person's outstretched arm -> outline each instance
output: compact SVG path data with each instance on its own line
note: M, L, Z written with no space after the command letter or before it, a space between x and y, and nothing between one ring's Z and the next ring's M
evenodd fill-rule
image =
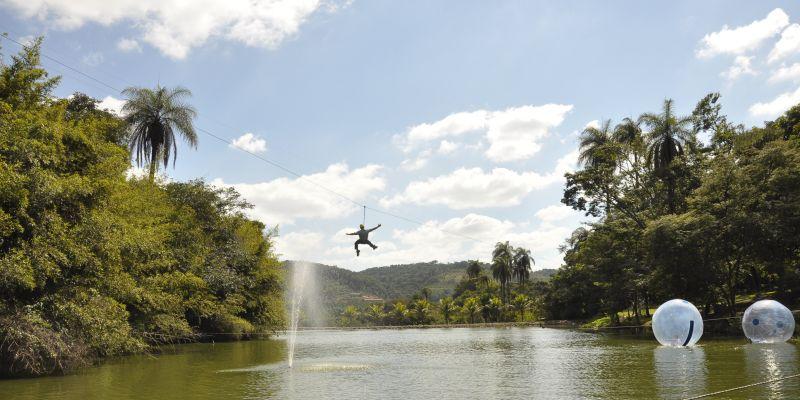
M377 226L369 230L369 232L371 232L379 228L380 226L381 228L381 224L378 224Z
M352 232L354 233L346 233L346 235L355 235L359 234L356 232Z

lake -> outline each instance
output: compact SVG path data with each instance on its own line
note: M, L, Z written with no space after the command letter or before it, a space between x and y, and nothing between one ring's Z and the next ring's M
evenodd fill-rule
M134 356L115 359L68 376L0 381L0 399L58 399L77 400L110 399L431 399L679 399L800 372L797 346L793 344L755 345L745 343L744 339L723 339L703 340L694 348L661 348L653 338L616 336L532 327L528 328L480 328L330 331L308 331L299 333L295 366L290 370L286 365L287 343L281 339L227 343L178 345L157 356ZM800 377L718 396L713 399L800 399Z

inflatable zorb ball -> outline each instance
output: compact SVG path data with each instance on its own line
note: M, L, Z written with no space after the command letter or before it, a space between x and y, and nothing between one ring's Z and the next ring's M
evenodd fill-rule
M793 334L795 326L794 318L791 311L781 303L773 300L760 300L748 307L743 316L742 323L742 327L746 337L754 343L773 343L784 342L791 338Z
M703 332L703 323L701 315L695 306L687 301L679 299L673 299L659 306L652 318L652 328L657 341L663 345L668 346L688 346L693 345L698 342Z

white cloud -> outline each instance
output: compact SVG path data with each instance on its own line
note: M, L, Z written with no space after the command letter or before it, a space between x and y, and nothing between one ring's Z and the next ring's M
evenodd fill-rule
M452 142L447 140L442 140L437 151L438 154L446 155L451 154L461 146L457 143Z
M320 232L300 231L298 232L292 232L284 234L279 234L275 239L275 246L282 259L299 261L301 260L308 261L317 259L322 252L319 250L325 247L325 236Z
M773 100L765 103L754 103L749 109L750 114L757 117L764 117L769 118L776 117L796 104L800 103L800 88L792 92L783 93Z
M588 128L592 127L590 128L600 129L600 124L599 120L591 120L585 124L584 129Z
M98 52L92 52L87 54L82 58L82 62L90 67L94 67L99 65L104 62L104 57L102 53Z
M733 65L727 70L720 73L720 76L730 81L736 80L739 77L743 75L757 75L756 71L752 69L751 63L754 56L744 56L740 55L735 58Z
M36 38L35 36L31 35L26 35L18 38L18 41L24 46L29 46L33 44Z
M551 222L560 221L573 216L581 214L571 208L562 204L552 205L545 207L541 209L535 213L536 217L545 222Z
M303 176L296 179L282 178L260 183L227 183L217 178L212 184L223 187L233 187L249 202L254 205L254 209L248 211L249 215L271 226L278 224L292 224L298 218L312 218L333 219L347 216L359 210L358 206L349 201L314 184L322 185L360 203L372 193L382 191L385 187L385 178L379 175L382 167L378 165L368 165L351 171L345 163L332 164L323 172Z
M117 43L117 47L120 51L127 52L141 52L142 50L141 46L137 40L128 38L121 38Z
M325 7L329 2L322 0L230 0L225 1L207 0L188 1L180 0L127 0L107 1L85 0L7 0L2 2L25 18L35 18L50 23L56 28L68 30L80 28L89 22L107 26L122 22L141 30L142 40L154 46L167 56L177 59L185 58L192 48L199 47L212 37L230 40L254 47L274 48L298 32L299 28L313 13L321 8L329 12L336 10L336 6Z
M763 41L780 33L789 23L789 17L782 9L777 8L772 11L763 19L754 21L747 25L734 28L730 28L725 24L720 31L709 33L700 41L700 47L696 52L697 58L710 58L717 55L724 54L729 54L738 55L755 49L760 46Z
M107 96L98 103L98 108L101 110L107 110L117 115L118 116L122 116L122 108L125 104L125 100L119 99L112 96Z
M405 136L399 138L399 144L404 151L408 152L425 143L449 137L456 137L475 132L483 133L489 145L485 152L486 157L495 162L506 162L530 158L541 149L540 141L548 136L550 129L559 126L573 106L561 104L547 104L539 106L526 105L499 111L480 110L469 112L462 112L451 114L440 120L432 123L425 123L411 127Z
M233 148L237 148L243 150L253 153L262 153L267 150L266 141L252 133L246 133L241 136L233 140L229 147Z
M768 56L768 62L772 63L793 54L797 54L800 50L800 25L796 24L792 24L782 32L781 37L770 52Z
M790 66L783 66L777 70L773 72L769 79L769 83L775 83L788 81L795 82L795 83L800 82L800 63L795 63Z
M403 192L392 197L386 197L381 200L381 206L388 207L409 203L423 205L444 205L452 209L484 208L495 207L508 207L520 204L523 198L533 191L563 181L563 174L574 169L576 153L572 152L558 160L553 172L545 174L534 172L518 172L503 168L497 168L486 172L480 168L460 168L449 174L431 178L424 181L416 181L409 183Z

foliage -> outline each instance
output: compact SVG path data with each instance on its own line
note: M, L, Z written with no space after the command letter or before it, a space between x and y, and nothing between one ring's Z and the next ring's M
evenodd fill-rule
M797 136L800 106L795 106L773 122L749 129L729 123L722 113L718 93L712 93L702 98L690 117L677 117L671 100L664 101L661 113L646 113L637 119L627 118L613 130L615 135L608 139L609 124L605 124L582 143L584 169L566 175L567 181L562 202L598 219L575 231L562 247L564 265L543 288L538 301L546 318L586 319L605 314L611 324L619 323L621 312L626 310L637 322L649 315L651 307L671 298L680 297L700 305L704 314L734 314L741 305L736 302L737 294L773 292L788 304L796 304L800 296L799 264L800 240L800 143ZM704 145L696 137L701 131L710 135L709 145ZM603 148L614 149L614 164L609 163Z
M144 351L152 344L195 339L209 332L245 334L256 331L273 331L283 326L282 272L263 224L247 219L241 212L247 206L234 191L215 188L199 181L153 184L148 181L126 178L131 156L126 148L124 122L110 113L96 109L97 101L79 93L69 99L54 99L51 92L56 82L39 65L39 41L0 67L0 375L34 375L65 371L99 357Z

